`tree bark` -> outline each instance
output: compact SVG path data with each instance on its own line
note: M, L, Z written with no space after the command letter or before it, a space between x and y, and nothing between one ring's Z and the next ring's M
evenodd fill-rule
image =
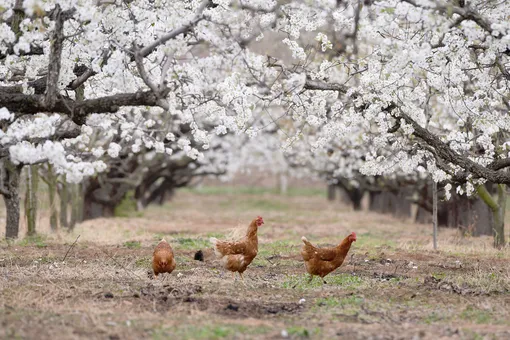
M7 239L13 239L18 237L19 233L20 206L19 191L19 183L22 166L13 164L9 159L5 158L0 161L0 179L1 181L0 185L6 208L6 231L5 235Z
M69 231L75 230L74 229L77 222L79 206L79 200L78 195L79 197L78 188L78 184L71 184L70 186L71 202L71 213L69 225Z
M494 224L494 247L499 248L505 246L504 223L506 208L506 202L507 198L506 189L506 184L497 184L498 198L498 209L495 213L493 210Z
M25 213L27 220L27 236L32 236L36 234L37 206L38 177L38 165L31 165L27 167L27 185L26 190L25 209Z
M86 220L102 217L113 217L115 212L115 208L120 204L128 192L131 188L131 186L127 184L111 183L100 184L97 178L92 178L87 181L83 198L83 219Z
M336 192L337 186L334 184L328 184L327 189L327 197L328 201L334 201L336 198Z
M494 247L499 248L503 247L505 245L504 226L504 219L506 207L506 185L502 184L497 184L497 200L494 199L487 189L485 185L481 185L477 188L477 192L480 197L490 209L492 213L493 221L492 228L492 232L494 239Z
M53 170L53 166L48 163L47 181L49 197L50 211L50 225L52 233L58 231L58 213L56 204L57 184L57 177Z
M60 223L61 227L67 229L69 228L68 217L68 208L69 200L68 185L65 179L65 177L58 187L59 188L60 204Z

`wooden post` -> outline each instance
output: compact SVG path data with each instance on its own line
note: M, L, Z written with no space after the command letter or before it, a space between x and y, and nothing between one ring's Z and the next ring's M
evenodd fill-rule
M434 250L437 250L437 226L438 222L437 213L437 184L434 180L433 183L433 217L432 215L433 221L433 244Z

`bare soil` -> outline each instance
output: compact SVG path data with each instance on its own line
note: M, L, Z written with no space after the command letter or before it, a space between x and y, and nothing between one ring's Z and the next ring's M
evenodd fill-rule
M64 339L84 338L99 339L280 339L284 338L399 339L510 339L510 249L494 250L490 238L461 237L455 230L440 230L439 252L431 249L430 227L367 212L354 212L338 203L328 203L323 196L311 193L287 196L264 193L243 193L201 190L179 192L172 202L160 207L152 207L140 217L101 219L81 223L72 233L48 234L44 215L39 237L0 245L0 338ZM245 274L245 284L224 271L215 259L207 241L210 236L223 237L242 234L250 219L262 214L266 223L260 229L259 254ZM306 235L313 243L324 245L339 242L352 231L357 232L358 238L343 266L327 277L325 285L317 278L310 284L299 255L301 235ZM152 249L163 236L173 245L177 260L177 270L154 281L150 272ZM203 250L204 261L193 260L197 250ZM63 260L78 235L79 239Z

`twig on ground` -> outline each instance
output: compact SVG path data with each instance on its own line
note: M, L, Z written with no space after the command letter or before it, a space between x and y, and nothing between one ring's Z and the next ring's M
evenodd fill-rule
M81 235L78 235L78 236L71 246L70 247L66 253L62 261L63 263L67 257L69 253L76 243Z
M119 266L126 271L132 274L138 278L139 280L143 281L143 279L137 274L133 271L127 268L121 264L113 257L107 252L103 249L98 247L95 247L101 250L104 253L112 260L113 260L115 264Z

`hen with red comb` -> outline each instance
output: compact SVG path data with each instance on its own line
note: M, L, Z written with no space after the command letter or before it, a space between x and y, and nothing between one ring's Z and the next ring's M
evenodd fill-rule
M264 222L263 217L259 216L250 223L250 224L247 230L246 236L236 242L221 241L216 238L210 238L210 242L212 243L215 253L217 257L225 268L233 273L233 277L235 276L235 272L238 272L244 283L243 273L256 256L258 252L258 240L257 233L258 229Z
M303 235L302 240L304 244L301 254L305 263L305 267L310 276L310 282L315 275L321 277L325 284L324 277L342 265L351 246L352 242L356 242L356 233L353 232L345 238L343 240L338 246L329 248L319 248L313 245Z

